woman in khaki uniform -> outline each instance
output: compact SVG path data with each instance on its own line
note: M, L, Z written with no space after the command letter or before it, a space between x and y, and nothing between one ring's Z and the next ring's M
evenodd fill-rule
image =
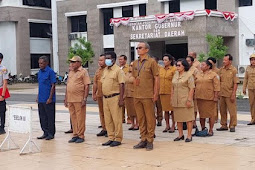
M215 111L217 107L218 95L218 94L220 90L220 84L219 77L216 73L211 70L212 69L212 65L208 60L201 63L201 68L202 72L197 73L195 79L196 88L195 89L195 97L197 101L197 104L200 117L200 122L202 130L206 129L205 128L205 122L206 118L209 118L209 126L210 124L209 132L208 136L213 136L213 128L215 121Z
M255 125L255 54L252 54L250 57L250 66L247 67L245 74L244 82L243 83L243 94L246 94L246 89L248 86L248 91L250 107L251 117L252 118L250 123L246 124L249 125Z
M200 71L196 68L198 67L193 65L195 64L193 64L195 60L192 56L187 56L186 59L190 66L189 73L194 76L192 77L195 78L196 74ZM195 98L194 100L194 111L195 119L193 123L193 128L196 128L197 127L196 122L198 108L197 110L197 102Z
M187 122L188 133L185 142L191 142L192 140L192 134L191 136L192 131L193 121L195 120L194 111L194 107L193 98L195 85L194 83L194 79L192 75L188 73L189 67L189 66L188 62L184 59L179 59L177 62L176 67L177 65L177 71L173 78L172 83L172 104L174 112L175 118L176 123L177 121L178 132L179 130L179 136L173 140L176 141L184 140L183 129L183 122Z
M127 130L139 130L138 121L137 123L136 116L136 112L134 106L133 91L134 93L134 86L133 84L135 79L132 75L132 71L133 61L129 66L129 70L125 75L125 105L127 110L127 114L130 119L131 123L131 127Z
M167 54L166 53L163 57L164 67L161 67L159 77L160 75L160 90L159 90L161 105L162 105L162 109L165 113L165 115L164 115L166 123L166 127L163 133L167 132L172 133L175 131L175 123L174 119L173 110L171 102L171 98L172 80L176 70L176 67L174 67L173 58L171 55ZM169 111L171 111L172 117L172 125L170 130L169 115Z

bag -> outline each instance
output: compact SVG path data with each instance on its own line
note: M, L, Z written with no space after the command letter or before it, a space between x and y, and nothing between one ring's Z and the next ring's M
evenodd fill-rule
M205 126L204 130L199 131L197 127L196 129L195 134L195 136L201 137L205 137L208 136L208 130Z
M6 99L10 97L10 95L8 89L9 88L6 88L5 97L4 98ZM3 88L0 88L0 96L2 94Z

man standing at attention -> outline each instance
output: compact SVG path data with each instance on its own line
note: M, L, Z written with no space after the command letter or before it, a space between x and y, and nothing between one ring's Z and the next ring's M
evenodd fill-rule
M106 59L105 62L107 66L104 70L101 80L102 84L102 90L104 98L103 97L103 102L105 121L107 131L109 140L101 145L105 146L109 146L113 147L121 145L121 144L123 137L122 120L121 107L123 107L124 103L124 84L125 82L124 77L124 73L120 68L120 67L115 64L116 62L116 53L114 52L108 52L104 55Z
M101 80L100 82L104 70L106 66L105 61L105 57L103 53L102 55L100 55L98 62L99 67L95 74L93 84L93 94L92 96L93 100L98 102L100 118L100 120L102 128L101 132L98 133L97 136L107 136L107 131L106 131L104 115L103 106L103 100L102 85Z
M49 140L54 139L55 131L55 87L56 79L55 72L48 66L49 62L49 58L46 56L41 56L39 59L39 64L40 70L38 74L39 93L38 94L37 98L39 114L40 121L41 127L44 133L42 136L37 138L38 139L44 139Z
M144 42L140 42L136 49L139 56L138 60L134 61L133 68L133 77L135 78L134 85L134 104L137 115L138 120L140 129L141 140L138 144L134 146L134 149L144 148L148 151L153 150L153 145L155 130L156 121L154 111L154 105L158 98L159 88L159 73L158 66L155 60L149 57L148 54L150 47L148 43Z
M72 124L73 132L73 138L67 142L71 143L80 143L84 142L85 125L86 117L86 105L87 99L89 92L89 86L90 82L89 75L86 69L82 68L82 59L78 56L74 56L68 61L70 61L71 67L72 68L68 76L67 86L65 98L65 106L69 106L68 107L70 114Z
M200 68L200 62L198 61L196 52L189 52L188 56L190 56L194 58L193 66L197 68L198 70L202 70Z

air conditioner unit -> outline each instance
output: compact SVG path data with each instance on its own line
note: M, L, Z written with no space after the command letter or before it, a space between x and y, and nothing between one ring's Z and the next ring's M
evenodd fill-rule
M79 38L80 38L80 33L70 33L68 36L69 40L75 40Z
M246 39L246 46L251 47L253 47L255 44L255 43L254 39Z
M247 66L248 65L238 65L238 77L243 78L244 78Z

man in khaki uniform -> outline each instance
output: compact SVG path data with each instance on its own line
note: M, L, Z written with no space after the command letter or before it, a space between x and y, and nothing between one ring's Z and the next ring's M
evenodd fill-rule
M159 86L159 75L158 66L155 60L149 57L148 54L150 47L147 42L140 42L136 48L138 52L139 58L138 60L134 61L133 66L133 77L135 78L134 85L134 103L140 129L141 140L138 144L134 146L134 149L145 148L149 151L153 149L153 144L155 131L156 119L155 121L154 104L158 100Z
M98 62L99 67L95 74L93 84L93 92L92 96L93 100L98 102L99 110L100 120L102 128L101 132L96 135L98 136L107 136L107 131L106 131L104 115L103 108L103 97L102 88L102 84L100 80L101 80L102 74L106 66L105 63L105 57L102 53L102 55L100 55Z
M124 81L125 76L123 71L120 68L120 67L115 64L116 60L116 56L115 52L109 52L105 54L105 58L106 58L105 62L107 66L104 70L101 80L102 83L103 101L104 112L106 127L109 139L107 142L102 144L104 146L109 146L113 147L121 145L121 144L123 137L122 122L121 107L123 107L124 103L124 87L125 79Z
M197 55L196 52L189 52L188 56L190 56L194 58L193 66L196 67L199 71L200 69L200 63L197 59Z
M255 54L252 54L250 57L250 66L247 67L245 74L243 85L243 92L244 96L246 93L246 89L248 86L248 91L250 107L251 117L252 118L250 123L246 124L249 125L255 125Z
M127 63L127 56L125 55L120 55L119 58L119 64L120 68L124 71L125 74L127 74L129 70L129 65ZM122 107L123 122L124 123L126 122L125 113L125 106ZM131 118L127 117L127 124L128 124L132 123L130 121L130 119Z
M220 68L219 74L220 78L220 85L221 89L220 90L220 105L221 123L221 127L215 130L219 131L223 131L228 130L227 121L227 111L229 111L230 117L230 125L229 123L230 132L235 132L235 127L237 124L237 119L236 98L236 94L238 79L236 76L237 72L237 70L232 64L233 57L229 54L224 55L223 63L224 67Z
M74 56L73 58L69 60L71 65L72 69L69 73L66 91L65 100L65 106L69 106L68 107L70 114L73 130L73 138L68 142L71 143L80 143L84 142L85 125L86 117L86 103L89 92L89 86L90 82L89 75L86 69L82 68L82 59L78 56Z

